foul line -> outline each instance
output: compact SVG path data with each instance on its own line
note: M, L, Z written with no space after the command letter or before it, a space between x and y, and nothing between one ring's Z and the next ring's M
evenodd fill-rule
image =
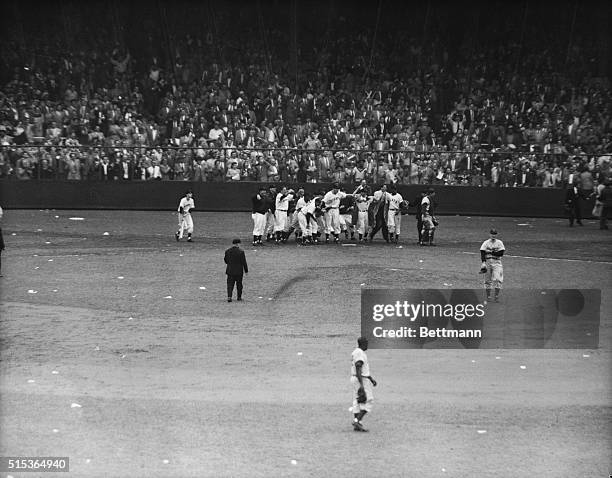
M606 261L601 261L587 260L577 259L555 258L540 257L528 256L508 255L503 255L505 257L531 259L557 261L577 262L594 263L601 264L612 265L612 262ZM465 254L476 255L480 253L462 251L464 252L461 253Z

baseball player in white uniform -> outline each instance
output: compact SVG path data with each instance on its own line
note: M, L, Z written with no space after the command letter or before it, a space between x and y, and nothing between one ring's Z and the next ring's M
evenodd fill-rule
M187 191L186 195L181 199L178 208L178 218L179 226L178 230L175 234L175 238L177 242L182 239L185 231L187 232L187 241L192 243L193 223L190 211L195 208L192 191Z
M316 242L316 235L318 231L318 224L315 216L315 212L317 208L317 202L320 202L320 198L316 197L312 197L302 208L297 209L299 226L302 232L302 245L309 244Z
M369 226L368 211L370 204L372 200L372 196L368 196L366 188L365 190L364 188L356 198L356 203L358 211L357 222L357 228L358 238L359 242L367 242L368 232Z
M292 188L288 190L284 185L280 192L276 195L275 204L275 221L274 230L276 237L276 243L279 243L285 239L285 231L287 224L289 202L293 199L294 192Z
M327 212L327 230L334 234L334 242L339 244L339 235L341 231L339 208L341 199L348 195L344 192L340 191L338 183L334 183L332 191L327 192L323 198L324 207ZM326 231L326 242L329 242L329 233Z
M499 302L499 296L503 281L503 268L501 260L505 250L503 242L497 238L497 229L491 229L489 239L485 240L480 249L482 265L480 270L485 274L484 283L487 301L491 299L491 287L495 289L494 298L495 302Z
M401 229L401 216L400 206L403 200L403 197L396 190L395 186L391 186L391 190L387 193L388 209L387 225L389 234L389 240L396 243L398 242Z
M307 202L305 198L305 193L303 188L300 188L296 193L295 209L293 213L290 221L288 221L289 231L295 231L296 241L300 242L303 236L303 232L301 229L299 221L298 214L301 209L306 206Z
M354 415L352 424L355 431L367 431L363 426L361 421L366 414L372 410L373 394L373 388L378 384L370 374L370 370L368 358L366 352L368 348L368 340L364 337L360 337L357 341L359 346L351 353L351 377L350 379L353 390L353 396L352 411ZM358 398L365 393L365 400Z

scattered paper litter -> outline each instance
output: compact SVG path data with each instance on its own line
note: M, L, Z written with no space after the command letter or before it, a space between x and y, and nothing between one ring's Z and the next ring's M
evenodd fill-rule
M423 263L423 260L419 260L419 263Z
M398 249L403 249L403 246L399 245L401 246L397 246Z
M103 236L107 236L110 234L108 232L104 232L103 235Z
M10 234L13 236L14 236L18 235L15 233Z
M263 299L263 297L262 296L258 296L259 299Z
M132 298L136 298L137 296L136 295L132 295Z
M591 356L588 354L583 354L582 357L584 358L588 358Z
M391 268L389 270L393 271L397 271L400 269L395 268Z
M302 352L298 352L297 354L298 356L302 356L304 354Z
M293 459L292 461L291 459L291 464L293 465L297 465L297 461Z
M38 266L33 269L37 270L39 269L39 268Z
M75 221L81 221L85 219L82 217L71 217L68 219Z
M166 299L172 299L172 296L170 295L163 297Z
M524 370L524 369L528 368L524 365L520 365L520 368Z
M122 353L121 358L125 358L125 354L123 354Z
M518 223L517 226L528 226L531 224L525 223Z
M31 289L30 290L29 288L28 293L32 294L36 294L38 291Z
M443 472L446 472L446 469L445 468L441 468L442 473Z
M49 241L45 241L46 246L47 245L51 244L51 242Z
M129 316L131 317L128 317L128 320L133 320L133 317Z
M359 285L364 286L366 285L366 283L362 283Z
M164 464L168 464L169 462L169 460L168 459L164 459L163 462Z
M40 229L37 229L37 232L42 232L42 229L38 228Z
M119 276L116 278L120 280L124 279L124 276Z
M50 373L55 374L59 374L59 371L55 370L54 370Z
M202 286L200 286L199 289L202 290L206 290L206 287Z
M33 257L38 257L38 254L34 254Z
M80 404L76 403L72 402L74 403L71 403L71 408L82 408L82 406Z
M91 462L91 458L90 460L89 458L84 461L88 464Z
M100 349L99 345L98 347L97 345L95 348L96 351L99 351Z
M179 254L179 257L183 257L184 255L183 254Z
M52 292L56 293L57 291L58 293L58 289L53 289Z
M54 216L56 219L60 217L57 215Z
M496 356L495 359L498 360L502 357L499 356Z
M53 262L53 259L48 259L48 262Z
M472 363L475 363L477 361L475 360L471 360Z
M485 430L477 430L478 435L479 434L484 434L488 432Z
M27 382L30 383L35 383L35 380L33 379L28 379Z
M270 301L274 299L271 297L268 298L269 302Z
M60 431L57 429L53 429L52 431L53 433L57 433Z
M353 243L344 244L343 242L342 246L345 247L357 246L355 245L357 244L351 244Z

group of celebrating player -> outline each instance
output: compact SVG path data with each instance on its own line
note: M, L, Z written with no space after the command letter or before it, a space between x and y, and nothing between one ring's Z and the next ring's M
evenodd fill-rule
M376 234L380 231L387 243L398 243L401 231L402 215L406 215L411 204L417 208L417 227L419 234L419 245L435 245L433 241L434 231L437 224L433 211L433 188L426 191L412 204L403 198L394 185L382 185L374 194L364 180L351 194L342 190L336 182L328 192L321 190L313 194L306 193L303 189L293 190L282 186L278 192L275 186L261 186L256 194L252 197L253 245L262 245L264 236L267 242L284 243L294 234L297 242L302 245L317 244L324 241L321 235L325 234L324 243L339 242L342 233L346 240L356 240L360 243L372 242Z

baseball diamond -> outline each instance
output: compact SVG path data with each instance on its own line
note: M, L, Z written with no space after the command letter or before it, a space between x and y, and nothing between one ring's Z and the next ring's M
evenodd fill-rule
M612 261L606 234L590 219L570 237L564 219L446 217L438 248L376 243L347 248L331 244L303 248L294 244L249 246L253 231L249 213L210 213L193 210L195 242L176 242L171 233L176 212L4 210L3 229L6 245L3 257L0 364L2 401L0 455L9 456L15 449L26 455L51 449L70 456L71 471L79 476L285 476L290 465L299 476L351 476L353 467L384 471L385 476L439 477L442 467L458 476L493 476L500 470L512 470L511 476L602 476L609 468L610 377L612 328L609 320ZM477 274L482 232L494 227L503 232L505 246L526 256L504 256L507 287L541 287L543 276L549 288L602 288L602 311L598 350L367 350L369 365L379 384L363 423L370 433L359 435L351 427L354 391L348 379L350 353L359 334L360 294L361 287L482 287L482 276ZM234 237L242 237L250 267L242 302L226 303L223 252ZM434 453L430 443L446 444Z

